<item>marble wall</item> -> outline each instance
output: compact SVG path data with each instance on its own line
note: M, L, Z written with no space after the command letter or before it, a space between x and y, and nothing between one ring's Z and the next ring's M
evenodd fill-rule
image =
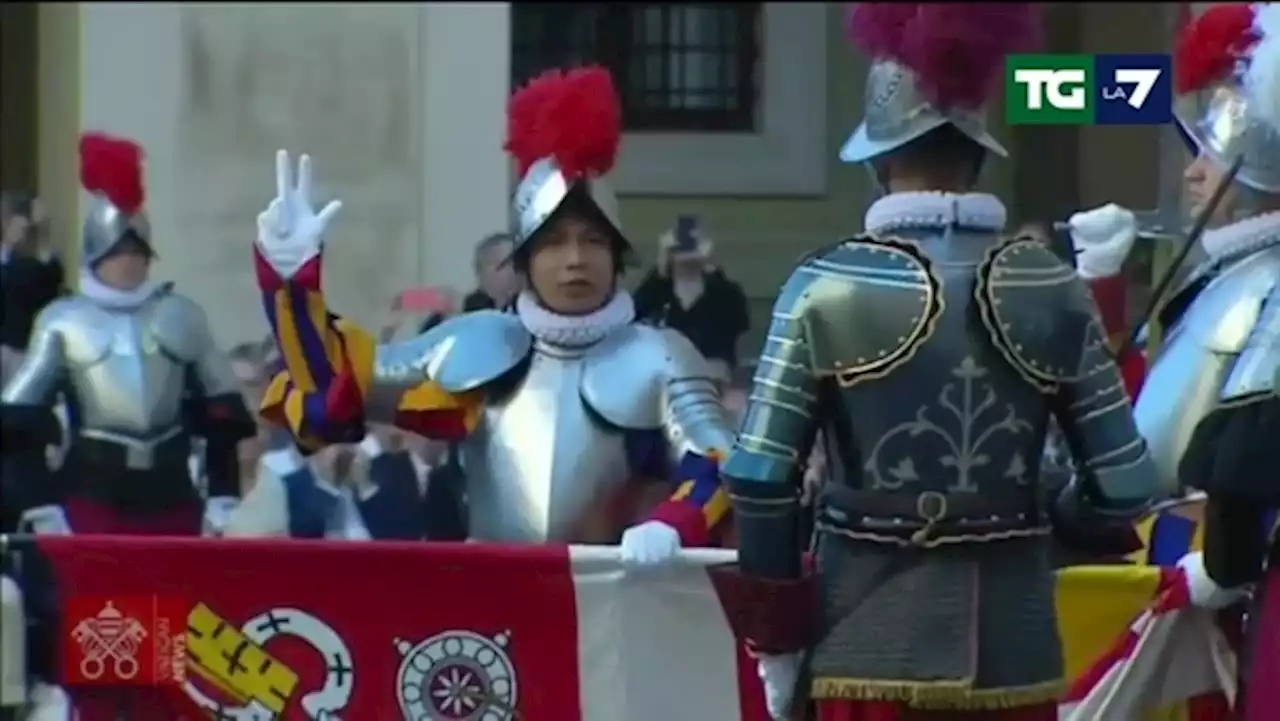
M420 98L417 53L417 11L414 5L303 7L183 6L180 23L182 51L176 163L184 170L184 188L175 198L184 239L182 269L199 273L184 280L229 306L216 314L223 326L256 310L257 299L247 257L256 215L274 195L274 156L278 147L313 155L317 208L335 197L344 200L326 252L327 287L333 308L369 324L382 319L394 293L417 282L421 230Z
M318 206L336 196L345 202L329 240L325 281L332 308L374 329L386 319L392 297L401 290L420 284L444 284L463 292L471 289L471 251L478 238L507 225L510 165L503 152L504 110L509 88L509 13L506 3L443 3L281 4L82 3L40 6L40 86L60 90L42 94L40 109L40 188L59 218L54 231L73 249L87 198L74 179L76 136L91 129L135 139L146 149L147 204L160 257L155 272L207 306L219 343L228 344L262 337L266 328L252 272L251 252L256 216L274 196L274 155L278 147L313 155Z

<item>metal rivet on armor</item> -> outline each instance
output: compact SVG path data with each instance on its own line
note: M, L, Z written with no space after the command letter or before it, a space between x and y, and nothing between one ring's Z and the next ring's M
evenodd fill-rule
M1015 350L1020 352L1023 350L1023 346L1020 344L1015 344L1014 348Z
M903 343L907 340L905 336L900 336L896 339L898 343Z
M864 357L858 357L856 361L857 363L861 364L866 362L866 358Z
M914 323L919 322L920 318L920 316L915 316L911 318L909 322Z
M843 367L843 366L842 362L837 360L833 362L834 367L838 368Z

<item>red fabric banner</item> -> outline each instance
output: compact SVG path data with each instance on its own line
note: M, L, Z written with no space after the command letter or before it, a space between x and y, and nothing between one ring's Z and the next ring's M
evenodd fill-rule
M230 541L81 536L40 538L39 548L52 564L61 604L64 669L85 721L115 712L91 701L115 693L107 706L130 707L123 697L154 698L153 683L169 684L169 697L182 699L189 717L380 720L405 718L498 719L514 708L524 720L579 718L578 644L574 585L566 549L506 549L465 544L380 543L376 545L297 541ZM188 608L185 649L159 643L158 609ZM140 673L127 679L112 676L123 657L152 665L174 655L186 656L178 674ZM109 669L95 681L86 679L82 665L94 658ZM179 711L172 705L159 720L176 721ZM110 677L119 682L110 688L100 685Z

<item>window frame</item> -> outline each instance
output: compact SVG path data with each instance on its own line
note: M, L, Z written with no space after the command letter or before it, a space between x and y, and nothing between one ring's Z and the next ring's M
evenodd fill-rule
M826 193L832 153L827 136L828 23L832 10L822 3L764 3L761 12L756 128L755 132L625 131L616 167L609 179L620 194L660 197L718 196L818 197Z
M741 80L736 92L738 107L728 110L719 108L706 111L672 108L648 108L643 106L643 99L633 98L627 90L631 87L631 74L636 70L633 58L625 50L633 47L635 5L615 4L603 13L602 36L611 38L612 42L605 43L605 48L615 49L607 61L614 70L622 95L626 132L695 132L700 133L755 132L759 119L760 62L763 49L764 3L726 3L717 7L731 8L737 16L734 61L737 66L736 76Z

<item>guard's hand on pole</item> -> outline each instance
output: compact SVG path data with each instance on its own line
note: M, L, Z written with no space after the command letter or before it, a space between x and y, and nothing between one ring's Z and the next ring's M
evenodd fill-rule
M1080 276L1087 279L1111 277L1119 273L1133 246L1138 234L1137 216L1131 211L1113 203L1073 214L1067 223L1077 258L1077 265Z

